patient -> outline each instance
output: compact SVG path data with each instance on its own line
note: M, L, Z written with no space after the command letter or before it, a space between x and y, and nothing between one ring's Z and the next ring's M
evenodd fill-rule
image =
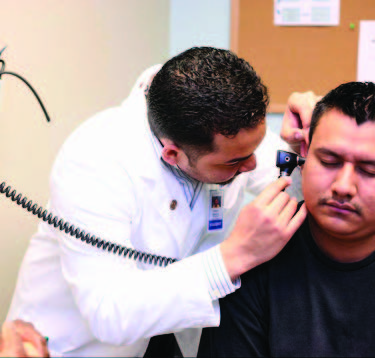
M290 356L374 356L375 352L375 151L375 83L350 82L342 85L328 93L315 107L310 128L310 143L306 160L302 173L303 192L308 213L307 219L280 254L270 261L243 275L241 288L220 301L221 317L220 327L204 329L198 356Z

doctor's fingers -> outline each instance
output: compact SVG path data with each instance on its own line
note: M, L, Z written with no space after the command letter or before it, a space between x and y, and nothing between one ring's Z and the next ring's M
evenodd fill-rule
M284 114L282 124L280 135L285 141L294 146L297 146L298 142L303 141L304 137L304 130L309 130L312 115L315 105L323 96L317 96L313 91L309 91L305 92L294 92L288 97L287 108Z
M270 216L278 217L279 219L284 217L282 216L280 217L281 214L284 213L286 208L288 204L292 201L296 203L296 200L291 198L289 194L283 191L278 194L275 197L264 209L264 212L268 214Z
M285 232L286 236L291 238L304 221L307 215L307 211L306 207L304 203L296 213L298 204L296 200L292 199L285 207L279 216L279 222L286 227Z
M282 177L273 182L266 187L252 202L252 204L258 207L265 207L271 204L275 199L284 189L290 185L292 181L292 177Z
M297 114L300 120L302 128L306 128L310 126L311 119L314 108L316 104L322 97L317 95L312 91L308 91L304 92L296 92L292 93L288 99L287 105L289 110L293 113Z
M313 111L317 102L321 100L323 96L319 95L317 95L313 92L312 91L308 91L301 94L303 96L305 96L305 103L301 105L300 113L300 117L303 129L307 129L310 127L312 116Z

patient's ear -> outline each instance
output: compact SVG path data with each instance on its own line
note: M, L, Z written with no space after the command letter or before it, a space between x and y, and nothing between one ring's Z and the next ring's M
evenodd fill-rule
M301 141L300 150L300 155L305 158L306 158L308 151L309 146L307 145L305 141L303 141L302 143Z
M306 159L308 152L309 148L304 141L303 146L301 143L301 149L300 147L301 154L300 152L301 157L305 158ZM299 167L301 171L303 171L304 165L304 164Z

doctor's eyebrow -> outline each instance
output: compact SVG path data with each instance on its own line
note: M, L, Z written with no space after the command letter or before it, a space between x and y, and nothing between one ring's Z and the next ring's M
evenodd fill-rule
M250 158L254 153L253 153L249 155L244 157L236 158L230 160L224 163L227 164L232 164L238 162L244 161Z

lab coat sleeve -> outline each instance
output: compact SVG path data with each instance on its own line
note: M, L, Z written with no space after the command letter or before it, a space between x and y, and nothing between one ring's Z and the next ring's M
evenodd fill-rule
M268 185L277 179L279 175L279 168L276 167L276 162L277 150L281 150L292 151L289 145L277 134L267 127L265 138L255 152L257 163L256 169L248 174L249 177L247 189L249 193L255 196L259 195L266 187ZM300 169L296 168L292 174L292 185L285 191L290 195L297 198L298 201L302 200L301 180Z
M209 295L207 278L204 272L204 252L184 259L165 268L156 268L150 265L150 269L142 270L139 262L106 252L83 242L59 231L55 230L60 245L62 274L69 286L77 307L96 338L101 341L112 344L131 344L139 339L170 332L176 332L189 327L217 326L219 322L218 307ZM107 166L105 157L90 155L85 160L71 158L75 156L70 153L69 160L64 160L64 148L60 157L56 162L51 178L51 195L50 206L52 212L90 233L97 235L101 238L132 248L132 227L138 219L137 196L133 189L133 182L121 166ZM121 178L120 183L116 182L117 178Z

